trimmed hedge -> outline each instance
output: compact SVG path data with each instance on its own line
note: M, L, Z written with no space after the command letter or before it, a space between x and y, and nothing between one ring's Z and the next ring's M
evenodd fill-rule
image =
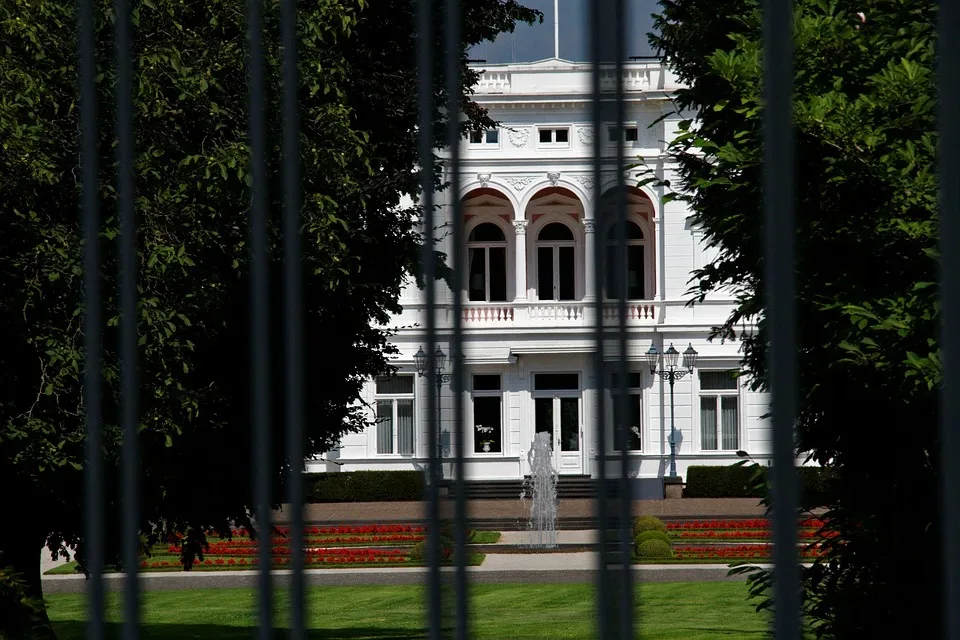
M317 503L396 501L421 501L424 497L424 480L423 473L419 471L355 471L351 472L319 473L305 474L305 495L307 502Z
M649 530L635 534L635 545L639 546L639 545L648 540L660 540L669 544L671 544L671 539L667 534L661 531Z
M763 498L763 489L748 490L748 484L754 472L753 468L742 466L692 466L688 468L684 497L695 498ZM798 467L803 502L808 506L821 506L826 485L831 478L832 470L828 468L816 467ZM768 473L768 468L764 467L763 474Z
M659 531L665 534L667 529L665 524L659 519L654 516L646 515L637 518L634 522L633 533L636 536L645 531Z
M671 546L667 543L660 540L647 540L637 546L637 557L641 559L665 559L673 557L673 552Z

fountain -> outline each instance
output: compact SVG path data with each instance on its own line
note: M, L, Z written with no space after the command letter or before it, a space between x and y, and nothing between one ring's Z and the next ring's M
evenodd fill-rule
M529 495L531 499L530 516L527 529L530 533L529 548L553 548L557 546L557 473L552 464L552 449L549 432L538 432L527 455L531 471L530 477L524 480L520 498L523 503Z

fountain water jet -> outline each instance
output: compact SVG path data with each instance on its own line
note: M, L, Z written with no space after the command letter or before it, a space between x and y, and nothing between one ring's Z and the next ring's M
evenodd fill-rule
M531 532L529 546L535 548L553 548L557 546L557 489L558 475L552 464L552 450L549 433L541 432L536 434L528 454L528 460L532 474L523 481L523 489L520 496L522 503L529 495L531 502L528 529Z

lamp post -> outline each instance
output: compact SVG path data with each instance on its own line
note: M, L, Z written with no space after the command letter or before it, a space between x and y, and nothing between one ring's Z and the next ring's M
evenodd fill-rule
M443 478L442 464L441 417L441 395L442 385L452 380L454 374L445 372L446 355L438 345L435 354L435 365L432 371L428 369L428 358L421 346L414 356L418 375L425 377L435 384L437 393L437 454L439 479ZM450 360L456 358L455 353Z
M675 381L685 377L688 373L692 374L697 361L698 353L690 343L683 353L682 369L677 367L679 354L672 344L662 355L652 343L645 355L652 374L658 375L669 383L670 391L671 429L669 438L670 452L669 478L676 479L676 456L677 436L675 425L674 387Z

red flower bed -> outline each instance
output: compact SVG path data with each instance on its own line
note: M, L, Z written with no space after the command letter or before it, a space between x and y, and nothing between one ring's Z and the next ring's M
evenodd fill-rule
M719 540L748 538L765 539L770 538L773 533L769 530L764 529L750 530L746 529L744 530L734 530L682 531L676 533L676 537L682 539L700 539ZM818 534L816 530L806 529L802 529L797 532L800 539L813 539L836 536L836 532L828 532L824 534Z
M337 549L308 549L304 557L305 563L309 565L328 564L364 564L387 563L403 563L408 562L407 552L400 550L368 549L358 549L341 548ZM260 558L243 556L255 556L255 550L249 550L242 553L231 554L242 557L206 557L201 564L205 566L257 566ZM143 561L140 566L148 568L180 567L181 561L156 560L151 562ZM272 556L271 565L275 566L288 565L291 560L282 556Z
M307 546L323 544L357 544L382 543L414 543L422 540L426 537L421 534L393 534L391 535L378 535L362 537L338 536L334 537L308 538L304 541ZM258 542L250 539L241 539L232 541L213 542L209 543L206 552L213 554L242 553L247 552L237 550L258 548ZM270 540L275 553L289 553L289 539L275 537ZM177 545L172 544L167 547L169 553L180 553Z
M308 527L304 529L304 533L311 536L326 535L371 535L405 533L423 534L427 530L423 527L408 525L360 525L358 526L316 527ZM250 532L244 528L237 528L232 531L234 535L242 537L249 537ZM290 531L289 527L276 527L277 532L283 536L289 535Z
M720 531L729 530L770 530L771 524L767 518L755 519L701 520L679 522L672 522L666 523L667 529L673 531L708 530ZM818 519L804 519L797 524L800 529L818 529L824 525L823 521Z
M711 559L724 560L747 559L769 559L773 547L769 545L755 545L746 544L742 545L714 546L677 546L673 548L676 559ZM816 558L820 551L815 547L813 548L804 548L799 550L800 556L805 559Z

